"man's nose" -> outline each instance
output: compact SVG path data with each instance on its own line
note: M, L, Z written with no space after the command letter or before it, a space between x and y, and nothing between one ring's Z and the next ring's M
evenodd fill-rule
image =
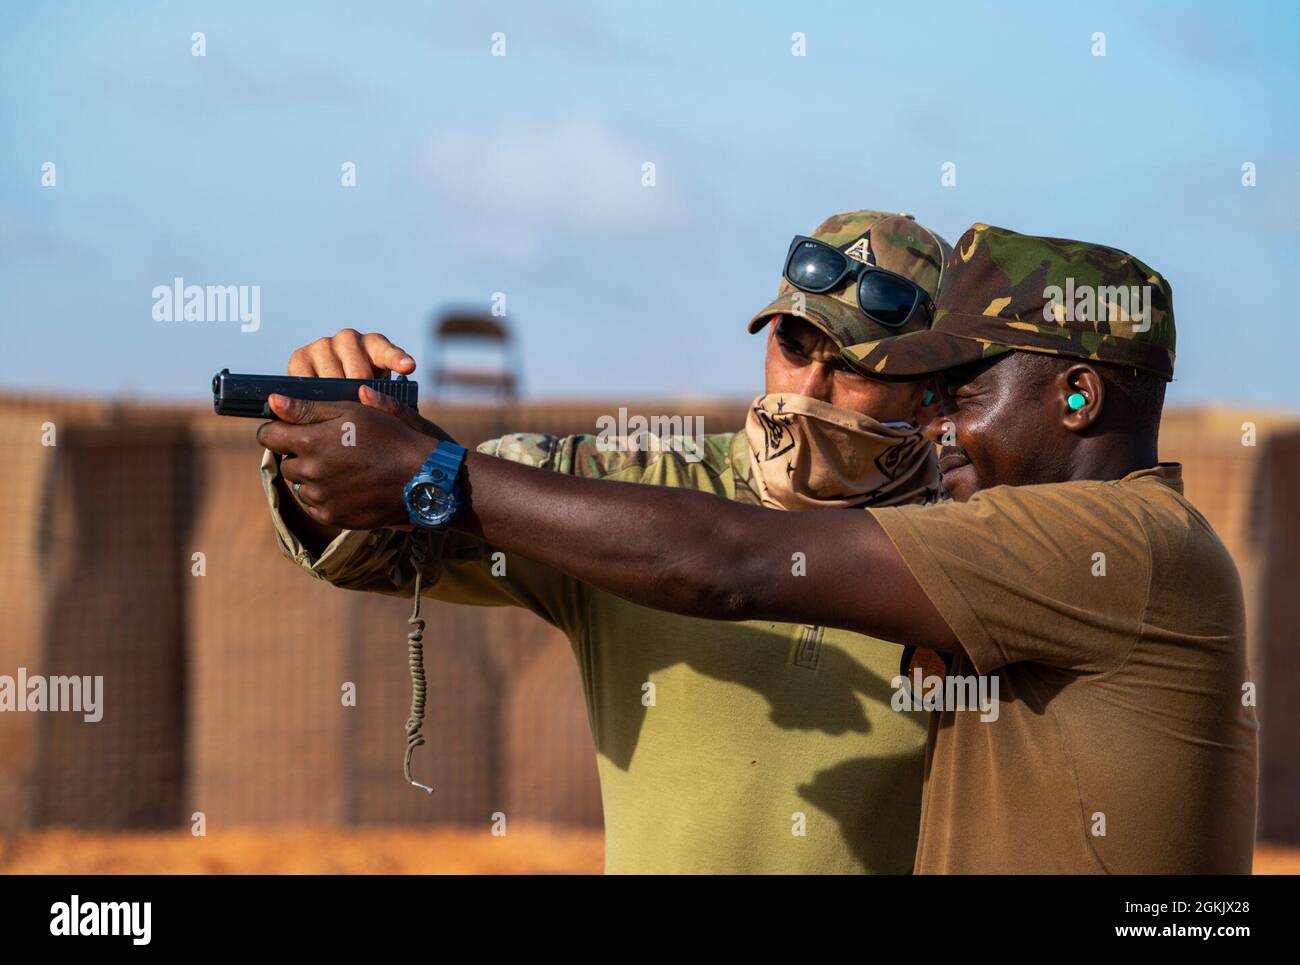
M943 436L948 432L952 424L950 416L945 412L940 412L923 427L923 434L927 440L937 445L942 445Z
M803 396L831 403L834 383L833 376L833 369L827 364L817 361L813 361L799 369L799 375L794 391Z

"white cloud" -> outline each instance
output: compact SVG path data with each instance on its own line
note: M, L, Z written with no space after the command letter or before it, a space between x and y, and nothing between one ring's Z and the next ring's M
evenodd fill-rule
M575 232L601 235L663 230L681 223L681 211L674 192L664 185L675 174L653 150L631 144L604 124L591 118L571 117L554 120L504 124L488 129L460 129L434 135L421 159L422 174L432 188L439 206L453 211L488 234L511 231L510 247L521 253L534 250L540 235ZM647 161L656 163L657 186L642 187L642 164Z

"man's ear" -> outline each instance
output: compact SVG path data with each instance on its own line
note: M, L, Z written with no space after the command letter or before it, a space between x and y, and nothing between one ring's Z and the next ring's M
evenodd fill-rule
M1065 427L1074 432L1084 432L1098 421L1104 408L1105 396L1105 383L1094 367L1081 363L1069 367L1060 374L1055 381L1055 389L1060 395L1059 401Z

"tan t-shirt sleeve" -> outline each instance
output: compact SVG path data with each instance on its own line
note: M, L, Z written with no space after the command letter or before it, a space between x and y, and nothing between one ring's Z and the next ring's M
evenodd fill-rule
M1143 622L1151 575L1150 551L1141 521L1121 504L1107 483L1076 482L1024 487L998 487L979 493L968 502L872 510L917 580L948 623L979 673L989 673L1004 665L1030 661L1054 667L1104 672L1122 663L1136 641Z

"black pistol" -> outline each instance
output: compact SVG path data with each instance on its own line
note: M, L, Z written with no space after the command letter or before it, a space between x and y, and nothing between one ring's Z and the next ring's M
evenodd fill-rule
M214 412L219 415L266 419L277 418L267 404L268 395L279 394L292 398L319 401L358 401L358 391L361 386L367 386L379 393L390 396L418 411L417 399L418 383L399 375L393 379L359 379L280 376L230 373L228 369L224 369L212 379Z

